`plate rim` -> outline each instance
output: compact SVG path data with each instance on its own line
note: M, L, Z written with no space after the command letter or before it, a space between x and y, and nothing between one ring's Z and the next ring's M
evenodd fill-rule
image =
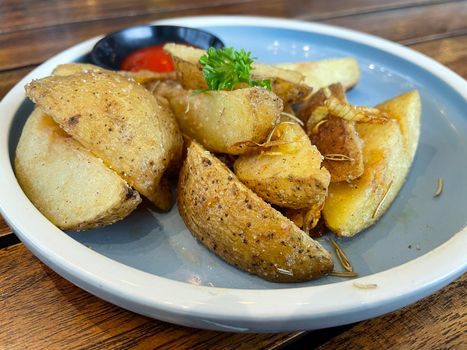
M276 289L240 289L197 286L144 272L113 260L87 248L67 235L49 222L29 201L20 188L13 173L10 163L8 144L8 135L14 115L24 99L23 85L68 57L78 57L91 49L93 44L104 35L99 35L64 50L38 66L15 85L0 103L0 115L8 114L8 118L0 118L0 169L7 170L5 175L0 178L0 212L26 246L41 260L61 275L76 285L101 298L130 310L165 321L191 326L221 330L248 331L281 331L308 328L319 328L356 321L390 311L414 301L440 288L467 270L467 260L463 255L462 247L467 245L467 226L436 248L417 258L385 271L351 280L325 285ZM372 35L325 24L267 17L241 16L196 16L174 18L151 22L149 24L172 24L209 27L218 25L229 26L253 26L270 28L293 29L332 36L378 48L409 61L438 77L467 101L467 83L463 78L429 57L398 44ZM375 290L361 290L352 286L355 281L362 283L377 283L382 287ZM119 277L96 271L95 263L103 270L118 270L123 273ZM394 280L390 275L397 275L398 286L390 282ZM324 297L329 301L316 303L316 298ZM438 267L435 269L423 269L424 264ZM345 322L338 322L343 315L348 316ZM38 229L42 232L38 235L30 234ZM147 290L158 291L149 296ZM428 271L420 277L420 270ZM57 239L51 242L45 242L49 238ZM19 215L29 220L20 220ZM288 298L280 298L285 293Z

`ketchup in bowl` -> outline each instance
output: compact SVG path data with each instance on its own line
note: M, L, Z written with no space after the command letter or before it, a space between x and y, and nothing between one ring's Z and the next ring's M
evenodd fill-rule
M127 71L133 71L148 70L156 72L169 72L174 71L174 65L171 58L163 49L164 44L160 44L140 49L133 52L126 57L124 59L121 65L121 69Z

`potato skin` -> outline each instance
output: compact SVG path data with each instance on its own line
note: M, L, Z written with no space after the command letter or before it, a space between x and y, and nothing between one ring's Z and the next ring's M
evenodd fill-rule
M133 79L136 82L146 87L151 84L158 81L172 80L176 79L176 74L173 72L165 72L161 73L144 70L135 72L127 71L116 71L115 73L119 74L119 75ZM111 73L114 71L107 70L101 67L92 64L82 63L69 63L58 65L53 71L52 75L59 76L66 76L81 72L97 71Z
M319 127L318 132L313 132L313 127L307 130L312 143L316 146L323 156L325 157L323 162L324 166L331 174L331 182L351 181L361 176L364 171L364 164L362 151L363 143L355 127L355 122L351 122L331 115L327 118L327 122L323 124ZM326 156L337 154L349 157L351 160L338 161L325 158Z
M279 282L296 282L308 280L332 272L333 264L330 254L289 220L265 202L240 182L232 172L219 160L194 141L188 148L188 154L180 173L177 198L180 214L188 228L194 236L212 251L232 265L270 281Z
M162 108L152 94L143 87L132 80L114 73L98 71L80 72L67 76L53 76L33 81L26 86L26 93L43 111L51 116L65 131L109 165L136 189L161 209L168 210L172 204L170 190L167 185L165 174L167 170L175 165L181 156L182 138L175 120L166 109Z
M317 92L299 108L297 114L301 120L305 122L306 131L311 141L325 157L324 161L324 165L329 171L331 175L331 182L350 181L356 179L362 175L364 170L364 165L362 151L362 141L356 130L354 121L349 121L329 114L325 122L317 127L317 123L312 113L317 107L323 106L327 98L322 88ZM342 102L347 102L343 86L338 83L329 86L328 88L332 95ZM343 155L348 157L352 160L336 160L326 159L326 155L337 155L335 154Z
M297 124L289 122L278 124L271 138L272 142L284 142L285 144L274 146L262 152L241 155L234 164L235 173L243 183L266 201L284 208L301 209L318 208L318 217L325 200L330 180L329 172L322 165L322 157L318 150L313 146L302 128ZM268 152L273 153L268 156Z
M274 94L265 89L257 88L248 88L231 91L211 91L192 96L189 91L175 93L168 97L171 107L183 133L191 138L195 139L210 151L221 153L236 154L241 154L247 151L248 147L243 144L246 140L261 143L267 136L272 128L279 120L283 106L281 100Z
M206 82L202 73L202 67L199 63L200 57L204 55L207 51L180 44L170 43L164 45L164 49L171 57L175 67L179 80L185 89L192 90L201 89L205 89L208 87Z
M273 65L261 64L253 64L251 74L252 78L258 80L271 80L272 91L282 99L284 103L293 104L300 102L311 93L312 88L305 84L304 83L304 76L299 72L278 67Z
M111 224L122 219L131 213L141 201L139 194L134 190L122 179L76 141L68 135L48 116L36 109L28 119L25 125L16 150L15 165L15 172L22 189L31 201L50 221L61 229L74 230L86 230Z
M251 77L256 80L271 79L272 91L282 99L285 103L295 103L300 101L311 92L311 88L307 85L303 83L304 77L300 72L284 69L273 65L257 64L252 64ZM198 60L207 52L203 50L179 44L170 43L163 46L164 50L170 54L175 66L180 81L185 89L193 90L200 89L207 89L207 84L202 72L202 67ZM240 84L237 88L244 88L246 84Z
M359 178L349 183L332 183L329 188L329 194L323 210L323 216L328 227L337 235L349 237L376 223L389 207L397 195L405 180L413 160L413 149L418 143L420 112L421 114L418 92L412 92L390 100L382 104L391 118L388 122L381 124L375 124L357 123L357 131L364 142L363 153L365 168L363 175ZM401 131L401 123L408 126L404 135ZM397 115L392 111L398 111ZM382 204L378 207L384 197Z

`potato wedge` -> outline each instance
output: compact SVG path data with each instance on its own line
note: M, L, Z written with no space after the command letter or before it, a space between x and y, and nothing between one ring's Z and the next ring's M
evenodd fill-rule
M305 78L304 83L311 87L315 91L335 83L341 83L344 87L347 90L354 86L358 81L360 77L360 71L358 63L354 58L347 57L345 58L329 59L316 61L276 64L277 67L294 71L301 73Z
M308 85L304 84L304 76L298 72L277 67L273 65L259 64L253 64L251 74L252 78L258 80L271 80L272 91L282 99L285 103L292 104L300 102L312 92L312 90Z
M364 142L363 153L365 168L363 175L359 178L349 183L332 183L329 188L329 192L323 211L323 216L329 229L340 236L350 237L375 223L388 209L402 186L412 163L412 148L405 145L418 145L418 131L411 128L419 128L420 124L415 121L420 119L420 109L419 96L417 91L394 98L382 104L389 116L394 118L382 124L357 123L357 131ZM407 125L406 140L401 131L401 124ZM413 135L414 139L410 139Z
M173 72L165 72L161 73L144 70L142 71L133 72L127 71L120 71L114 72L126 77L134 79L137 83L141 84L146 87L149 84L151 84L156 81L172 80L176 79L176 74ZM66 76L74 74L80 72L97 71L106 72L113 72L92 64L82 63L68 63L59 65L54 69L52 75L61 76Z
M178 75L178 79L182 84L184 88L190 90L203 89L207 89L207 84L202 73L202 67L199 63L200 57L204 55L207 51L192 47L180 44L170 43L164 44L164 49L171 57Z
M260 80L267 79L271 80L272 87L272 91L280 97L285 103L295 103L300 101L305 97L310 94L311 88L307 85L303 83L304 79L303 75L297 72L280 68L273 65L253 64L251 72L251 78ZM208 87L202 73L202 67L199 63L200 57L206 53L206 51L179 44L168 43L164 46L164 50L171 55L173 61L180 80L185 89L189 89L193 90L200 89L205 89ZM246 86L239 86L240 89Z
M320 126L315 133L312 127L308 134L312 142L318 149L324 157L323 165L331 173L331 182L351 181L361 176L364 171L364 166L362 148L363 144L361 139L355 128L355 123L347 121L341 118L330 115L326 120L326 122Z
M36 109L28 119L23 129L16 151L15 170L18 181L25 193L31 201L50 221L61 229L78 230L85 230L107 225L122 219L132 212L141 201L140 195L113 171L106 167L103 162L88 151L76 141L68 135L48 116Z
M100 158L126 180L132 186L162 210L168 210L172 204L170 191L165 174L168 169L176 166L181 156L182 138L173 116L165 109L160 106L154 96L142 86L115 73L91 71L81 72L67 76L53 76L33 81L26 86L26 93L42 110L53 118L67 133Z
M282 101L274 94L262 88L247 88L230 91L211 91L195 95L188 91L175 90L176 93L166 95L182 131L186 135L197 140L209 150L215 152L233 154L241 154L248 150L243 142L250 141L259 143L265 140L270 131L279 120L282 109Z
M400 126L404 143L408 153L410 162L412 162L414 158L418 145L420 133L421 101L418 91L411 91L376 106L379 109L389 114L392 118L397 120Z
M275 128L271 138L270 144L275 146L267 148L261 152L242 155L237 159L234 165L234 170L239 180L261 197L268 202L286 208L299 209L317 208L317 219L326 197L331 175L322 165L322 158L317 148L313 146L301 126L292 122L283 122Z
M323 119L322 113L313 113L319 108L323 108L328 97L333 96L343 102L347 102L342 84L333 84L328 87L321 89L302 105L297 113L301 120L306 120L306 131L312 142L318 149L324 157L324 167L329 170L331 177L331 182L351 181L359 177L363 174L364 168L362 149L362 142L356 130L354 121L350 121L333 115L327 112Z
M191 233L208 248L227 262L243 270L270 281L279 282L295 282L308 280L332 272L333 264L330 254L289 220L260 198L239 181L236 177L221 161L204 149L197 142L192 142L188 149L188 153L180 174L177 200L180 214Z

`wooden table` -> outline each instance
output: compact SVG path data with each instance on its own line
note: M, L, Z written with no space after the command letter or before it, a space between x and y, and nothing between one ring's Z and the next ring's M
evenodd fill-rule
M4 221L0 217L0 349L7 349L125 349L129 348L196 349L271 349L300 347L326 349L370 349L467 348L467 309L466 286L466 274L436 294L406 308L378 318L347 326L317 331L274 334L234 334L200 330L171 325L134 314L105 302L85 292L66 281L36 259L16 238ZM0 3L0 98L26 74L54 54L87 38L123 27L163 18L192 15L233 14L274 16L322 22L368 32L403 44L432 57L464 77L467 77L467 1L415 0L356 0L352 1L258 0L144 0L136 2L119 0L65 0L61 1L5 0Z

